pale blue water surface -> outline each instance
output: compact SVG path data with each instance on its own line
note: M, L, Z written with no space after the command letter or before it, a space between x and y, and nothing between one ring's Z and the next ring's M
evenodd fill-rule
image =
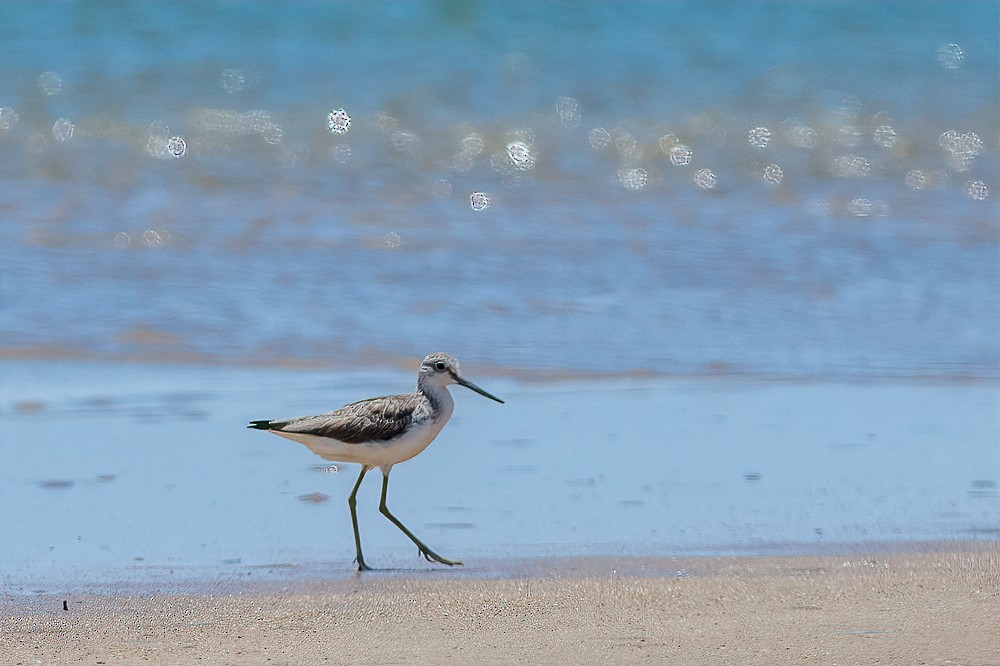
M396 510L441 551L468 557L514 553L717 551L791 544L997 537L996 388L1000 326L998 227L998 9L995 2L628 3L6 2L0 5L0 509L0 566L15 578L67 567L332 561L348 557L345 497L355 474L313 472L305 449L242 428L244 420L322 411L364 396L408 389L416 360L432 350L456 353L484 386L511 399L503 407L466 394L441 442L395 474ZM398 535L383 525L368 530L371 551L400 560ZM324 491L331 500L310 505L295 498ZM384 523L368 496L366 524Z
M464 560L472 572L488 573L490 561L515 558L837 552L925 543L997 540L999 391L991 384L930 385L634 380L529 384L493 377L475 379L507 401L502 406L461 388L455 389L456 415L429 450L392 470L388 506L438 553ZM210 575L270 577L305 566L324 576L350 573L354 550L346 498L357 477L357 465L342 465L336 473L306 448L269 434L242 428L248 419L312 413L411 382L405 373L304 373L254 369L71 365L6 362L2 403L4 448L0 449L0 526L5 538L0 554L0 579L13 591L170 572L181 578ZM376 471L359 493L359 513L367 560L375 566L409 569L428 568L407 539L377 512L380 475Z

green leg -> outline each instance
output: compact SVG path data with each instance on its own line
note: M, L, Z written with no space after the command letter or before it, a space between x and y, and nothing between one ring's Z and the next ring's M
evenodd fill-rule
M385 516L395 525L418 547L419 553L429 561L433 561L450 566L455 565L462 565L462 562L449 560L440 556L426 546L395 517L389 512L386 502L388 479L388 474L384 472L379 510ZM360 546L359 548L359 557L360 555Z
M356 495L364 477L370 468L362 466L360 474L348 499L348 503L350 508L356 547L356 559L355 561L358 565L358 571L362 571L371 570L371 567L367 566L363 557L358 522L356 512Z

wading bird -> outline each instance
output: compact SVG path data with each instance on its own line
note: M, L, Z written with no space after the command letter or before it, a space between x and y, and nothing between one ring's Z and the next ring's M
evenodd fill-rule
M461 385L497 402L504 402L462 377L458 360L449 354L435 353L425 357L420 366L415 392L367 399L356 402L329 413L284 420L253 420L248 427L267 431L303 444L325 460L361 464L361 472L348 499L352 519L356 548L356 560L359 571L370 570L363 557L356 510L356 495L367 472L378 466L383 475L379 510L411 540L426 559L448 565L462 565L457 561L449 560L437 554L422 542L389 511L386 502L389 474L393 466L416 456L432 442L448 421L454 410L454 402L447 388L451 384Z

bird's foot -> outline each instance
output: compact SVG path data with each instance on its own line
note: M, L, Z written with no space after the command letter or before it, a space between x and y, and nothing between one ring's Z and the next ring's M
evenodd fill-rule
M357 572L369 571L373 571L374 569L366 564L362 558L358 557L353 561L358 564Z
M463 566L462 561L457 561L449 560L428 549L419 548L419 552L428 562L436 562L450 566Z

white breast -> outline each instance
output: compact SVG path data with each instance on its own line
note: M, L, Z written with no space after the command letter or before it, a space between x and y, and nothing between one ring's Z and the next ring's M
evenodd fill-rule
M407 460L419 454L435 439L449 419L453 410L453 404L445 404L434 419L427 419L421 422L414 422L404 434L391 440L378 442L346 443L335 439L302 433L271 431L275 434L302 444L318 455L326 460L338 462L357 463L371 467L390 466Z

